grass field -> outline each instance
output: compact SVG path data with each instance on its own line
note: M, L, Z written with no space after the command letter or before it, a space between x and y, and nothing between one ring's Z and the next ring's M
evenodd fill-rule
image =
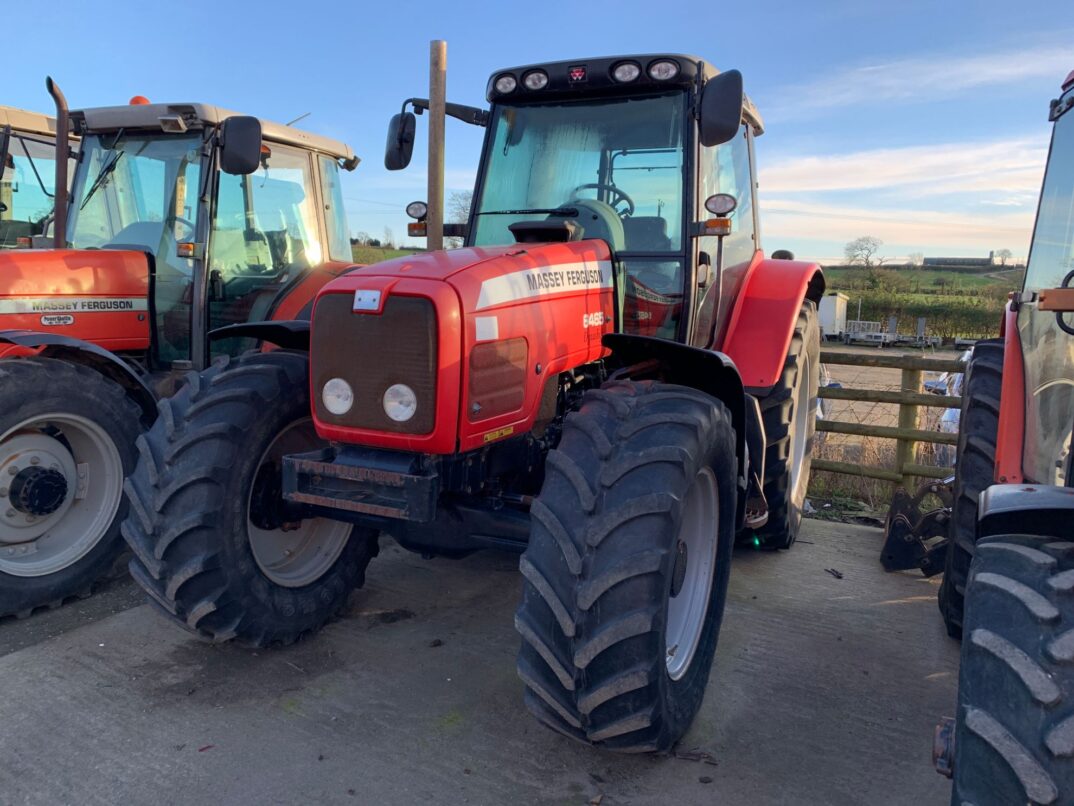
M352 259L356 263L367 265L395 258L414 254L420 250L406 249L394 249L361 245L352 245Z

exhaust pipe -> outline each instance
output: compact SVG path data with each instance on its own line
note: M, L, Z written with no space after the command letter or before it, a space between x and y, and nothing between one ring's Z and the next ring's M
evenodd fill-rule
M65 96L51 77L46 77L46 88L54 100L56 111L56 150L55 169L54 214L53 223L55 248L62 249L66 247L66 231L68 196L68 163L70 156L69 132L70 128L69 111Z

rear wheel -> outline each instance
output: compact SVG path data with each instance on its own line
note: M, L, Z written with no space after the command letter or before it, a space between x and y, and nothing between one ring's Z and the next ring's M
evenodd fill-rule
M545 483L532 508L532 538L520 562L525 592L515 622L522 639L517 671L526 685L526 704L541 722L570 737L621 752L667 751L686 732L702 701L716 645L726 597L736 510L736 463L734 434L727 409L718 401L694 389L649 382L615 382L585 396L580 410L566 417L562 441L547 459Z
M776 384L760 402L766 437L764 491L768 506L769 520L754 536L763 548L786 549L792 545L799 533L811 468L813 443L816 427L820 370L820 331L815 303L807 300L802 305L782 372Z
M962 648L954 745L954 778L952 803L1026 803L1043 804L1074 803L1074 629L1074 545L1057 536L1006 535L985 538L978 542L966 591L966 635Z
M29 615L35 608L60 604L68 597L87 594L111 570L123 546L119 527L127 509L122 494L123 477L135 464L134 442L142 428L141 411L117 384L89 368L54 359L32 358L0 361L0 615Z
M962 390L963 399L959 425L952 510L944 576L938 594L938 604L948 632L953 637L961 637L965 587L974 551L979 495L989 486L993 485L1003 366L1003 339L979 341L974 347L965 372Z
M308 360L304 354L278 351L269 353L249 353L235 360L223 360L190 381L175 397L161 402L159 420L138 444L141 460L125 486L133 509L122 531L134 554L130 572L155 603L185 627L214 642L235 639L252 646L288 644L317 629L342 608L351 590L363 584L366 567L377 551L376 533L326 518L299 519L282 500L282 456L309 451L321 446L309 417Z

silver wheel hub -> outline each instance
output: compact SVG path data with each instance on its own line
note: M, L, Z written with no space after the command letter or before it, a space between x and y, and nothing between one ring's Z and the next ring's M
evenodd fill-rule
M673 567L667 616L666 639L666 663L669 676L674 680L680 680L689 669L699 644L707 618L716 568L719 527L719 494L714 472L709 468L703 468L697 475L686 497L677 540L674 549L676 554Z
M301 587L314 583L330 570L342 552L354 528L349 524L325 518L309 518L292 522L281 522L277 528L261 528L254 522L262 519L250 516L256 491L252 488L247 507L247 531L250 548L262 573L275 584L290 588ZM313 429L312 421L308 419L295 423L278 435L263 455L259 467L258 477L268 464L279 465L285 455L311 451L324 446Z
M0 572L25 577L49 575L69 566L89 552L110 529L121 502L123 470L118 450L106 432L97 423L77 415L58 413L29 418L0 435Z
M794 430L791 447L790 484L789 488L791 500L795 506L801 506L805 498L806 482L803 471L809 447L808 442L811 420L815 420L815 399L811 399L811 366L809 356L803 352L801 358L801 363L794 392Z

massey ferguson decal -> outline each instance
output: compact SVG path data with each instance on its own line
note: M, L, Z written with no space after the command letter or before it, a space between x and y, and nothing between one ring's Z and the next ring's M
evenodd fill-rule
M141 297L57 297L51 298L9 297L0 299L0 314L61 314L148 311L147 299Z
M555 294L612 287L612 265L610 261L583 262L523 270L483 281L476 307L477 310L503 304Z

